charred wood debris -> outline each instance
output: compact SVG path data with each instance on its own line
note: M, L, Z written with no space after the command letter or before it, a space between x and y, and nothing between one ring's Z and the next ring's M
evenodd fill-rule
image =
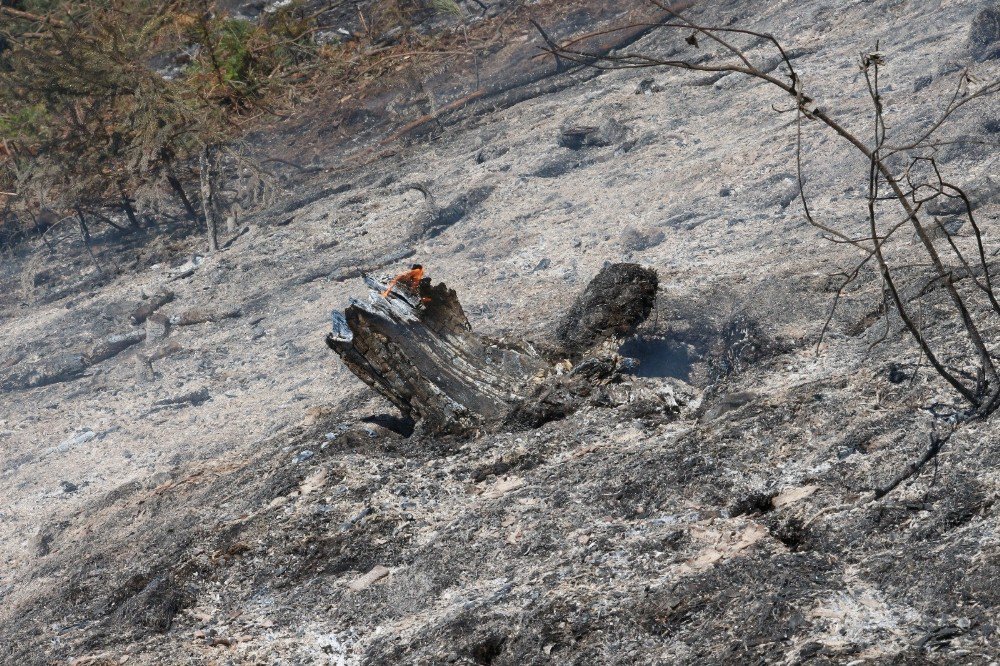
M370 290L367 300L353 299L345 310L332 312L332 330L326 337L327 344L358 377L397 407L405 418L413 422L418 433L433 435L468 435L484 432L530 428L568 415L586 405L604 406L639 405L648 413L673 414L680 408L668 386L655 386L627 373L635 362L618 354L621 343L652 313L659 281L654 270L629 263L606 264L563 317L552 342L534 343L523 339L490 337L474 332L455 291L443 283L432 283L419 266L391 280L362 276Z

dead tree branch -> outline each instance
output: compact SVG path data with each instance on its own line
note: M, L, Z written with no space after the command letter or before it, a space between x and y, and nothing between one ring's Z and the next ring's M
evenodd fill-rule
M839 302L844 288L855 279L862 266L874 258L887 292L904 325L937 373L970 404L970 416L984 417L1000 403L1000 377L982 332L984 321L956 286L954 267L941 255L929 231L935 226L924 224L923 204L929 199L918 196L926 184L912 182L906 173L907 188L886 161L896 153L927 148L936 133L954 113L972 101L1000 92L1000 80L989 82L968 93L973 80L964 72L955 92L936 121L915 140L896 146L889 146L879 79L884 59L878 48L861 55L860 66L873 107L871 142L865 141L808 94L786 51L773 35L751 30L699 25L657 0L649 0L671 17L654 29L690 32L684 42L698 50L702 40L716 45L724 55L698 59L662 58L642 52L592 53L579 49L576 42L557 43L541 28L546 51L565 60L601 69L621 69L661 67L703 72L740 74L768 83L793 99L796 113L796 161L799 195L807 221L837 242L849 243L867 251L865 256L838 291L834 306ZM806 195L803 173L803 124L817 121L861 153L868 163L867 238L857 238L817 219ZM951 372L941 361L912 314L897 282L897 269L886 252L886 244L903 225L912 229L922 255L946 293L973 353L968 363L976 368L974 384L961 380L967 374ZM993 315L1000 316L978 226L965 193L938 177L930 197L947 196L963 198L977 242L978 270L946 233L948 250L971 275L982 274L982 281L976 278L976 286L988 297ZM779 70L755 65L755 57L734 42L740 37L750 37L777 50ZM903 212L903 221L882 231L883 202L894 202ZM829 320L824 324L820 339L829 327Z
M218 226L215 207L214 189L212 179L212 146L205 146L200 155L200 180L203 212L206 225L210 251L219 251Z
M932 431L928 447L920 458L910 463L898 474L888 482L875 489L874 500L881 499L905 481L919 473L928 462L935 459L954 432L953 429L943 434Z

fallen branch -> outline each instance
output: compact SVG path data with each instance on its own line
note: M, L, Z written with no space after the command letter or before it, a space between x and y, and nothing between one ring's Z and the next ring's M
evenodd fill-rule
M154 313L163 306L173 301L175 294L169 290L165 290L159 292L151 297L144 303L140 305L130 314L129 319L130 323L137 326L143 323Z
M891 481L879 487L875 490L874 500L882 498L906 480L918 474L925 465L936 457L944 445L950 438L955 430L950 430L947 434L941 435L935 432L931 432L929 446L919 459L910 463L895 477Z
M0 14L5 14L13 18L35 22L44 23L61 28L65 28L67 24L62 21L48 16L39 15L5 6L0 5Z
M536 84L566 71L563 67L559 67L555 70L533 71L515 81L489 88L480 88L408 123L394 132L387 138L379 142L378 146L382 147L403 137L418 128L466 106L475 101L499 97L515 90ZM632 44L662 25L672 14L664 13L660 20L593 32L577 37L574 43L583 42L591 45L595 54L603 55ZM690 8L695 4L695 0L684 0L674 4L671 8L675 11ZM609 35L618 35L614 38L595 41L599 37L605 37ZM360 155L369 155L375 149L365 149ZM536 28L545 35L538 24L532 21ZM544 53L541 57L556 54ZM521 98L514 98L515 103Z
M187 326L210 322L214 323L225 319L238 318L243 315L239 308L218 311L214 310L207 310L199 308L192 308L171 316L167 319L172 326Z

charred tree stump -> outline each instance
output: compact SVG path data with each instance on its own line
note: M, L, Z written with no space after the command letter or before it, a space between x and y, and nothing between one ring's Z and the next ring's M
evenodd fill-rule
M455 292L442 283L432 285L429 277L414 281L380 281L366 275L364 279L371 291L366 302L354 298L345 312L333 311L331 332L325 340L353 373L395 405L424 432L457 434L494 429L501 426L530 426L571 413L593 386L607 380L617 371L617 354L586 357L586 349L595 349L604 341L629 334L649 314L656 296L656 272L629 263L606 266L573 307L560 329L563 349L545 354L526 341L493 339L474 333ZM579 361L575 368L568 358Z

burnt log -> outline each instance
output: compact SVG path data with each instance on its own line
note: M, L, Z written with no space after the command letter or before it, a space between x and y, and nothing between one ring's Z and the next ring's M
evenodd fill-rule
M565 349L548 352L526 341L492 338L474 333L454 290L425 278L415 281L384 280L363 276L371 291L367 300L352 299L347 310L332 312L332 330L325 340L353 373L395 405L421 432L463 434L506 427L532 426L573 412L595 388L612 380L620 368L618 354L596 353L587 358L586 347L629 333L650 313L656 289L656 273L628 263L606 267L582 296L559 330Z

